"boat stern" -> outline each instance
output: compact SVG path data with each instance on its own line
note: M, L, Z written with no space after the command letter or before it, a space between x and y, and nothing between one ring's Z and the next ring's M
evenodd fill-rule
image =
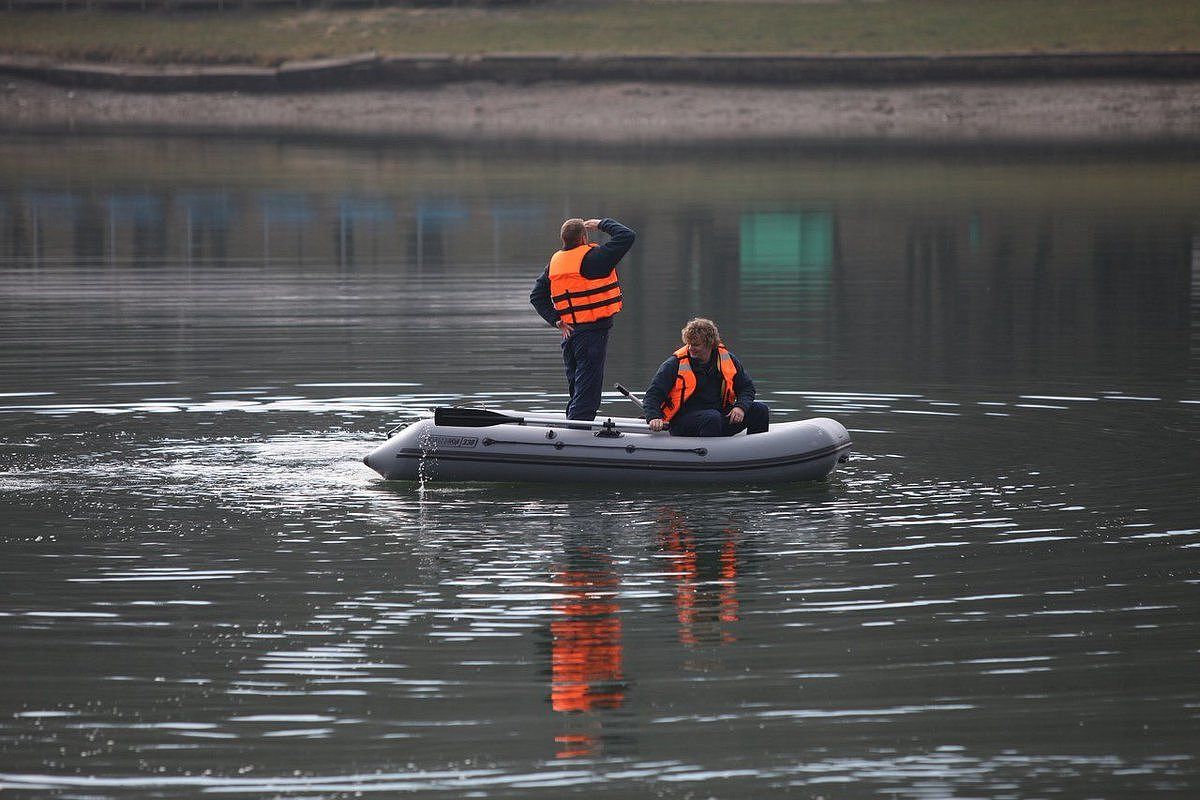
M828 440L828 444L837 452L836 464L842 464L849 460L852 445L852 441L848 431L842 424L830 418L821 417L808 420L812 423L818 425Z

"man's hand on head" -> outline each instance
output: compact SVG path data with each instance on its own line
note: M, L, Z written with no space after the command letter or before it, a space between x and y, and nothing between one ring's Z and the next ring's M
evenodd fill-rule
M598 230L601 220L599 219L591 219L584 221L585 230Z

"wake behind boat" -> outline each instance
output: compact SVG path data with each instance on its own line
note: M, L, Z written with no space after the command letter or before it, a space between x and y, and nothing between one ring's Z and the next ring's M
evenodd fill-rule
M852 444L843 425L827 417L773 424L764 434L698 438L650 432L641 418L602 417L593 422L569 420L562 416L451 407L435 409L434 416L409 424L364 458L364 463L388 480L587 483L654 484L749 484L824 480L847 457Z

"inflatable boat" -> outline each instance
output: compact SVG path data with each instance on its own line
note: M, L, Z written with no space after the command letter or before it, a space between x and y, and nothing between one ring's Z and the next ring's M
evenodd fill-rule
M851 442L847 429L833 419L821 418L772 424L766 433L715 438L684 437L650 431L641 418L602 417L593 422L568 420L563 417L456 407L435 409L434 415L399 428L386 442L365 457L363 462L387 480L454 482L520 482L658 484L742 484L814 481L826 478L848 456Z

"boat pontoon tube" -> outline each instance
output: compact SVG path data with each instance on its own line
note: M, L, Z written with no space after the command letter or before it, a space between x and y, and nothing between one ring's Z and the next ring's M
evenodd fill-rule
M363 462L388 480L455 482L519 482L655 484L736 484L811 481L824 479L847 457L852 443L845 428L833 419L821 418L773 424L766 433L712 438L680 437L650 432L642 419L600 418L593 423L577 423L563 418L522 416L517 412L496 412L510 415L521 423L448 425L424 418L403 428L365 458Z

